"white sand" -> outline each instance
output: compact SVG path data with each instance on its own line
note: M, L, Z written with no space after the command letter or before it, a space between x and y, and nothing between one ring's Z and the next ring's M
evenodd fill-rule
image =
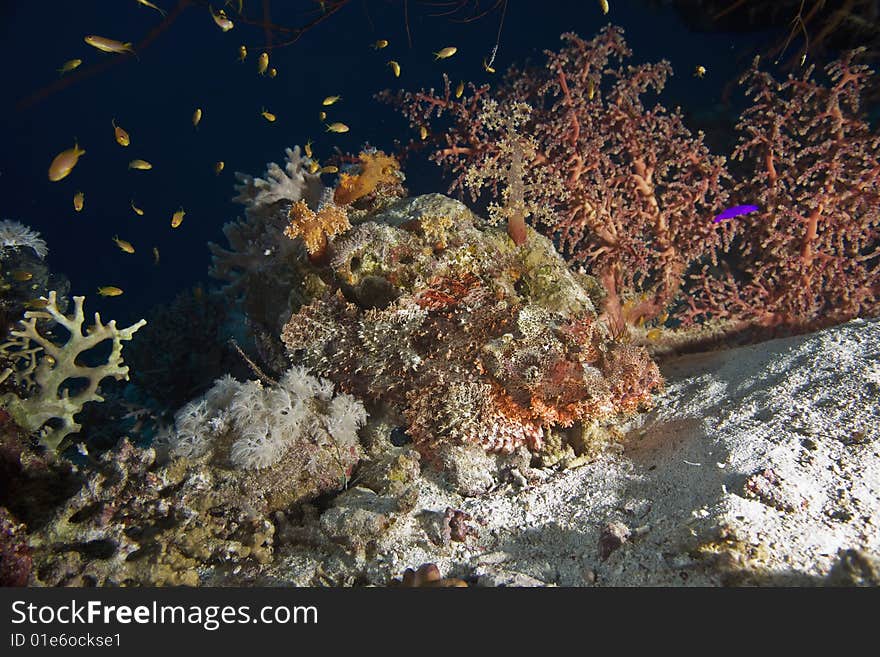
M688 356L663 366L668 384L654 410L631 421L625 447L581 468L560 473L546 472L546 479L519 491L511 484L477 498L461 498L423 480L416 512L400 519L379 543L380 559L359 560L355 568L377 584L425 562L436 562L445 575L478 576L482 584L633 585L716 585L724 583L819 584L844 549L855 548L877 555L880 549L880 322L859 320L817 333L721 352ZM479 536L444 544L431 533L448 506L470 513ZM604 561L599 558L600 535L611 522L629 538ZM314 568L313 558L301 552L287 559L287 576L300 581ZM354 564L333 563L332 559L323 563L323 571L351 569Z

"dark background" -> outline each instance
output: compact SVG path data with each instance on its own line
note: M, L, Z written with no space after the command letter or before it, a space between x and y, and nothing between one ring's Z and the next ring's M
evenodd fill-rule
M267 161L283 162L283 148L313 140L316 157L326 158L335 146L354 153L366 142L385 150L412 136L402 117L372 98L378 90L440 86L443 70L455 81L491 82L481 63L495 44L501 11L467 23L474 5L452 16L430 16L442 10L411 0L408 4L412 48L408 45L403 1L354 0L292 45L270 51L270 64L279 70L276 79L256 75L256 59L266 41L262 27L240 23L225 34L212 21L204 1L188 7L135 58L102 53L83 43L84 35L95 34L137 44L163 20L159 13L130 0L22 1L0 3L0 43L3 98L0 119L0 218L17 220L39 231L49 246L48 265L71 278L71 293L87 295L87 315L96 310L124 325L147 315L151 305L170 301L179 290L208 279L208 240L227 245L221 227L241 214L242 207L232 203L234 170L261 175ZM509 0L495 66L498 78L511 63L542 59L541 50L558 47L560 33L571 30L589 38L610 21L625 28L634 63L669 59L675 72L660 100L670 108L681 104L696 125L704 117L721 114L722 87L745 68L752 35L691 33L672 9L635 0L610 0L610 14L603 16L597 2ZM412 193L447 190L439 169L419 154L406 162L407 185ZM301 26L321 13L318 1L272 0L271 21L285 26ZM72 146L75 138L87 152L69 177L49 183L46 170L56 154ZM327 134L318 118L322 98L333 93L344 98L329 110L329 121L343 121L352 128L347 135ZM48 94L40 92L58 80L57 68L74 57L85 61L69 84ZM124 149L115 143L111 119L131 134L131 145ZM122 297L102 298L95 293L100 285L116 285L126 290ZM245 16L261 19L263 0L244 0ZM456 56L436 63L431 53L449 44L459 47ZM135 255L123 254L110 239L117 234L135 245ZM128 171L127 163L137 157L154 163L153 171ZM181 228L170 228L171 214L182 206L187 212ZM71 199L77 190L85 192L85 210L75 214ZM385 63L393 58L404 70L396 80ZM205 113L197 130L190 123L196 106ZM379 53L368 46L381 37L391 44ZM270 125L259 114L264 106L278 116ZM704 80L691 75L698 64L709 69ZM238 47L248 46L248 60L238 63ZM136 217L129 205L132 198L146 213ZM225 160L225 172L216 177L213 163ZM160 249L161 265L153 266L152 247ZM170 11L178 0L155 0Z

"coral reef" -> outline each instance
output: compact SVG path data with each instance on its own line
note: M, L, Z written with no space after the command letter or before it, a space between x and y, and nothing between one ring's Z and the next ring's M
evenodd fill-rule
M534 219L572 258L603 282L608 294L605 310L615 329L655 318L671 309L680 292L684 274L693 262L713 258L716 250L731 239L735 224L712 225L711 218L726 204L728 175L724 158L710 154L700 134L694 135L684 126L680 112L668 112L660 103L647 108L642 99L649 91L660 92L672 70L667 62L624 66L631 53L619 28L606 27L590 42L569 33L562 36L565 45L557 52L548 51L545 66L510 70L506 83L491 96L484 86L460 99L453 98L448 78L443 91L402 92L393 97L387 92L380 97L398 106L412 124L423 124L440 137L431 158L449 168L454 177L450 191L469 189L474 199L485 187L498 198L498 186L521 170L523 207L536 209Z
M58 309L56 291L51 291L43 310L31 310L26 312L20 328L10 331L11 339L0 347L16 362L16 367L7 369L1 378L13 377L19 385L28 391L24 398L13 392L3 394L0 403L18 424L29 431L35 431L52 422L41 434L40 439L49 448L58 449L66 437L82 428L74 417L87 402L104 400L98 392L99 383L105 378L128 379L128 369L122 361L122 342L131 340L135 332L146 323L143 319L124 329L117 329L114 319L105 325L97 312L93 324L84 330L83 297L74 297L74 312L68 317ZM36 323L45 320L54 321L69 333L66 341L58 345L52 338L52 334L39 331ZM107 340L111 341L111 349L106 361L98 365L88 365L89 352Z
M137 448L126 438L114 449L90 461L85 484L30 536L36 583L47 585L198 585L207 577L229 577L234 572L250 572L273 558L274 514L318 495L343 489L361 453L356 430L366 421L363 407L346 394L333 395L332 385L292 368L278 384L265 386L256 381L241 383L225 376L202 397L178 411L174 428L169 428L152 449Z
M453 174L451 190L487 191L505 196L519 223L527 214L575 260L603 283L607 293L603 310L616 333L653 322L657 339L661 327L708 323L729 331L774 329L788 334L878 313L880 253L878 249L880 142L860 114L860 100L873 72L856 62L863 54L859 49L826 67L829 85L815 80L812 66L781 84L755 66L743 77L751 102L738 124L739 141L730 163L707 150L702 133L690 133L679 110L669 112L659 103L649 108L643 100L648 92L661 92L671 71L669 62L624 66L631 53L619 28L606 27L592 41L564 33L562 49L550 52L544 65L512 70L492 94L485 85L463 97L453 96L448 78L442 91L383 93L380 98L397 106L413 126L428 126L432 139L409 148L433 147L432 158ZM758 204L759 212L733 220L713 222L722 209L738 203Z
M139 449L124 440L115 450L106 453L94 465L86 486L59 508L55 517L30 537L34 564L33 583L50 586L199 585L201 568L231 569L270 560L274 527L251 504L239 488L228 486L223 472L201 467L183 459L163 466L157 463L154 449Z
M312 302L291 317L281 336L292 357L356 396L378 404L406 422L407 433L424 454L435 456L446 447L478 445L489 451L511 453L524 446L539 452L548 432L634 412L661 383L658 370L641 348L613 341L603 323L598 320L590 296L547 239L532 232L526 245L518 248L504 233L486 224L461 204L439 195L429 195L393 204L356 226L334 243L333 273L341 289Z

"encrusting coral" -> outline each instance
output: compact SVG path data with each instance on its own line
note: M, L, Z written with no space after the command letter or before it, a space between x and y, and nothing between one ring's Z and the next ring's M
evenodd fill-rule
M275 528L272 515L325 493L342 490L362 454L357 433L367 416L361 404L346 394L334 394L332 383L310 376L300 368L291 368L277 384L249 381L241 383L225 375L203 396L177 411L174 427L169 427L150 449L135 447L127 439L89 464L88 483L58 509L53 519L31 536L35 581L45 585L199 585L208 572L245 574L273 557Z
M0 346L16 363L16 367L7 369L2 375L2 379L12 376L28 393L23 398L13 391L0 397L0 403L18 424L29 431L36 431L51 421L58 424L46 428L41 435L41 442L51 449L58 449L66 437L82 428L74 417L89 401L104 401L98 392L99 383L108 376L121 380L128 380L128 367L122 363L122 342L131 340L135 332L147 322L143 319L124 329L117 329L114 319L105 325L97 312L93 324L84 330L83 296L74 297L74 308L72 316L67 316L58 309L56 291L51 291L44 310L30 310L26 312L20 328L9 331L12 339ZM105 363L92 366L83 363L85 354L107 340L111 341L111 351ZM56 343L50 336L38 330L38 321L53 321L68 331L69 336L63 344Z

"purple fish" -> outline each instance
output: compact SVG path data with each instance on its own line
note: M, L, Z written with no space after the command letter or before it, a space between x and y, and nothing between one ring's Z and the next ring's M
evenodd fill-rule
M728 219L743 215L749 214L760 210L759 206L753 205L739 205L727 209L715 217L713 221L715 223Z

